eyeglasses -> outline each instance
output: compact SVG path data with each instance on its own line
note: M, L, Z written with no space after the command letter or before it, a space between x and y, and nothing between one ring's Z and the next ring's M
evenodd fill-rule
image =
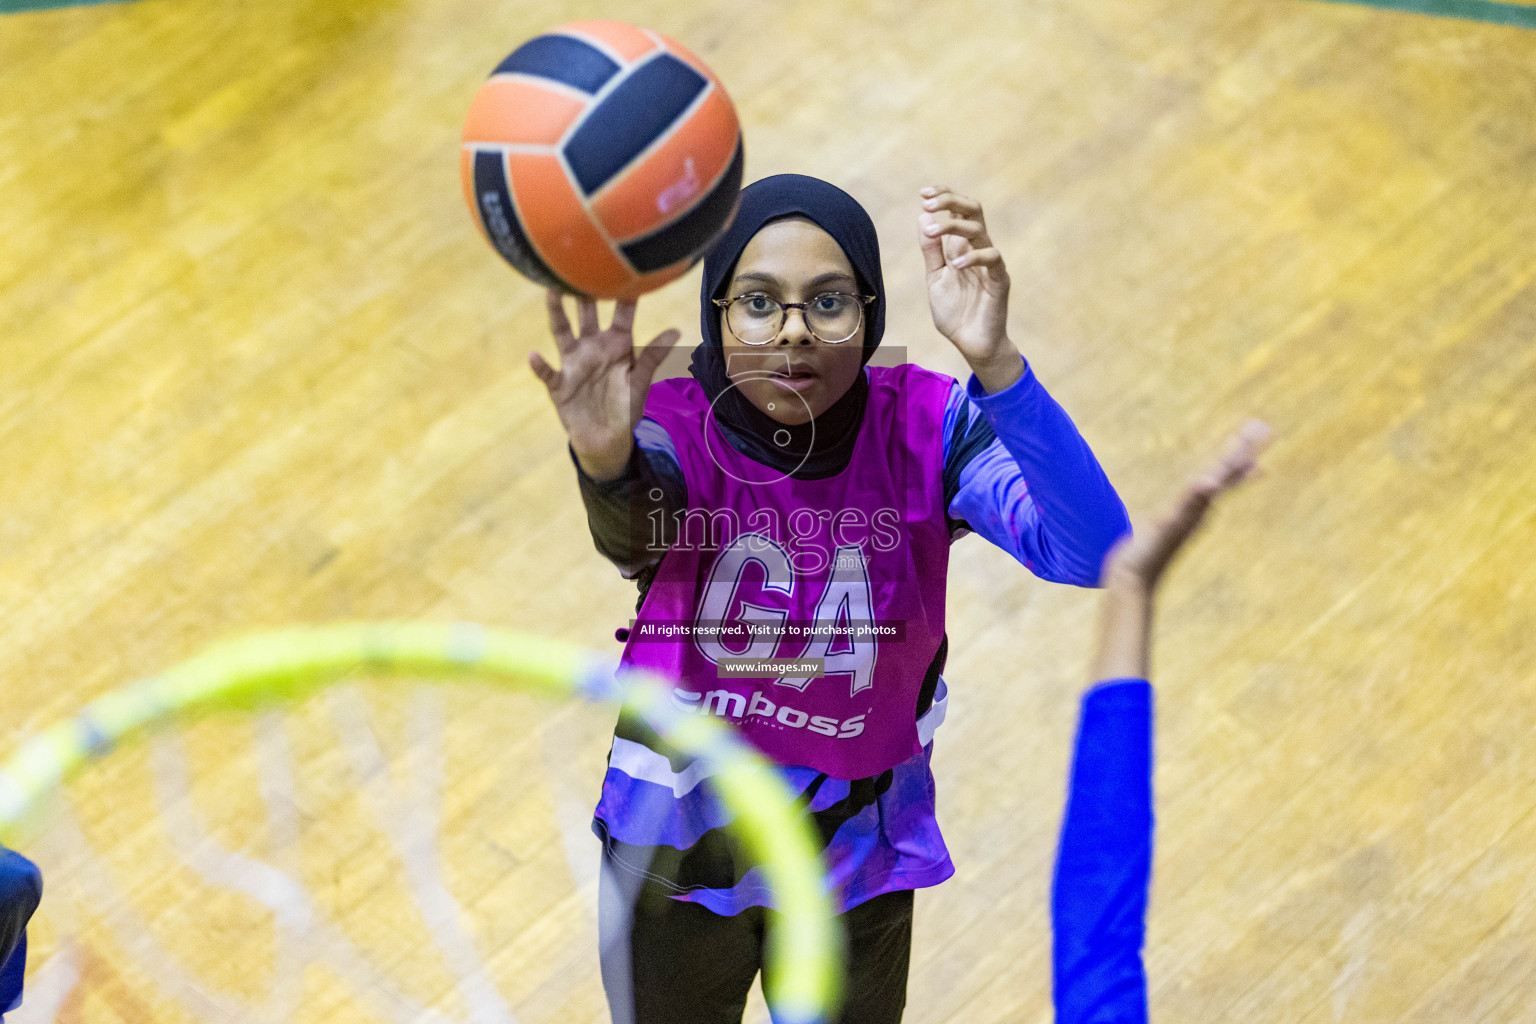
M795 303L780 302L763 293L748 293L728 299L713 299L713 303L726 311L727 326L736 339L747 345L765 345L778 336L786 323L789 310L800 310L807 329L817 340L827 344L839 344L852 338L862 326L864 306L878 298L833 291L819 294L807 302Z

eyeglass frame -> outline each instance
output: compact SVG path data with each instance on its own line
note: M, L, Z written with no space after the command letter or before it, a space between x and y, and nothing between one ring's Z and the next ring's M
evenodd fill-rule
M804 302L792 303L782 302L763 292L748 292L729 298L711 299L711 303L726 311L726 324L733 337L742 344L757 347L770 344L784 329L787 324L790 309L799 310L807 331L813 337L825 344L834 345L843 344L852 339L863 325L864 309L870 303L878 299L878 295L864 295L837 290L830 290L816 295ZM827 295L845 295L859 300L860 322L849 335L836 341L830 341L819 336L810 325L806 312L808 305ZM749 342L739 337L730 325L728 310L732 304L742 299L756 296L761 296L775 303L780 309L781 322L771 336L760 342Z

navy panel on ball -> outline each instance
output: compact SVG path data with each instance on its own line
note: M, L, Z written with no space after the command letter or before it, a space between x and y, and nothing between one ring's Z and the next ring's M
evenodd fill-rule
M498 252L521 273L542 286L572 293L577 291L554 273L533 248L520 222L507 184L505 160L501 152L482 150L474 153L474 181L476 202L481 221Z
M624 256L637 271L643 274L662 269L693 253L701 255L712 234L720 234L728 225L728 215L739 194L743 174L744 152L739 141L731 162L714 187L686 214L664 228L630 242L621 247Z
M552 34L536 37L512 52L495 70L492 74L519 73L551 79L590 94L596 92L619 71L619 65L601 50L573 37Z
M708 86L706 78L671 54L662 54L638 67L595 107L567 143L563 152L576 180L587 196L592 194L659 138Z

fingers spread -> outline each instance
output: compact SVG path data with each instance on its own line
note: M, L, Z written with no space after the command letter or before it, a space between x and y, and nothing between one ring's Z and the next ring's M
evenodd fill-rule
M563 303L563 295L558 291L551 289L546 292L546 302L551 332L556 342L558 351L564 354L574 347L575 341Z
M597 304L594 299L583 296L577 299L578 315L581 335L585 337L598 333L600 329Z
M649 383L655 372L681 337L681 332L674 328L669 328L658 335L643 347L636 361L636 368L645 382Z
M615 306L611 323L611 329L625 333L632 331L637 307L637 300L619 300Z
M557 384L558 373L538 352L532 352L529 358L529 363L532 370L541 382L552 392Z

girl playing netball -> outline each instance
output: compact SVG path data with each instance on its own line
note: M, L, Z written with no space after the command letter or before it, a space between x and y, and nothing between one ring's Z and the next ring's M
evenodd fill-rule
M727 718L783 769L818 830L849 942L845 1023L898 1022L905 1002L914 889L938 884L954 872L934 817L931 740L945 712L945 591L949 544L970 531L983 535L1045 580L1094 587L1106 552L1130 528L1123 505L1076 427L1043 388L1005 330L1009 278L976 202L944 188L924 189L919 219L933 321L974 371L967 384L911 365L868 366L883 333L886 305L875 226L857 201L827 182L781 174L744 188L737 216L705 260L701 297L702 345L694 352L690 379L651 381L679 332L669 329L636 354L631 335L635 305L619 303L609 328L600 327L595 303L581 300L574 332L557 293L548 302L561 368L531 356L568 434L595 543L642 591L622 660L677 681L674 698L683 708ZM738 857L724 830L729 815L701 783L704 766L674 758L642 722L620 720L593 828L604 843L601 938L604 982L616 1021L649 1024L737 1023L762 960L767 891L757 871Z

